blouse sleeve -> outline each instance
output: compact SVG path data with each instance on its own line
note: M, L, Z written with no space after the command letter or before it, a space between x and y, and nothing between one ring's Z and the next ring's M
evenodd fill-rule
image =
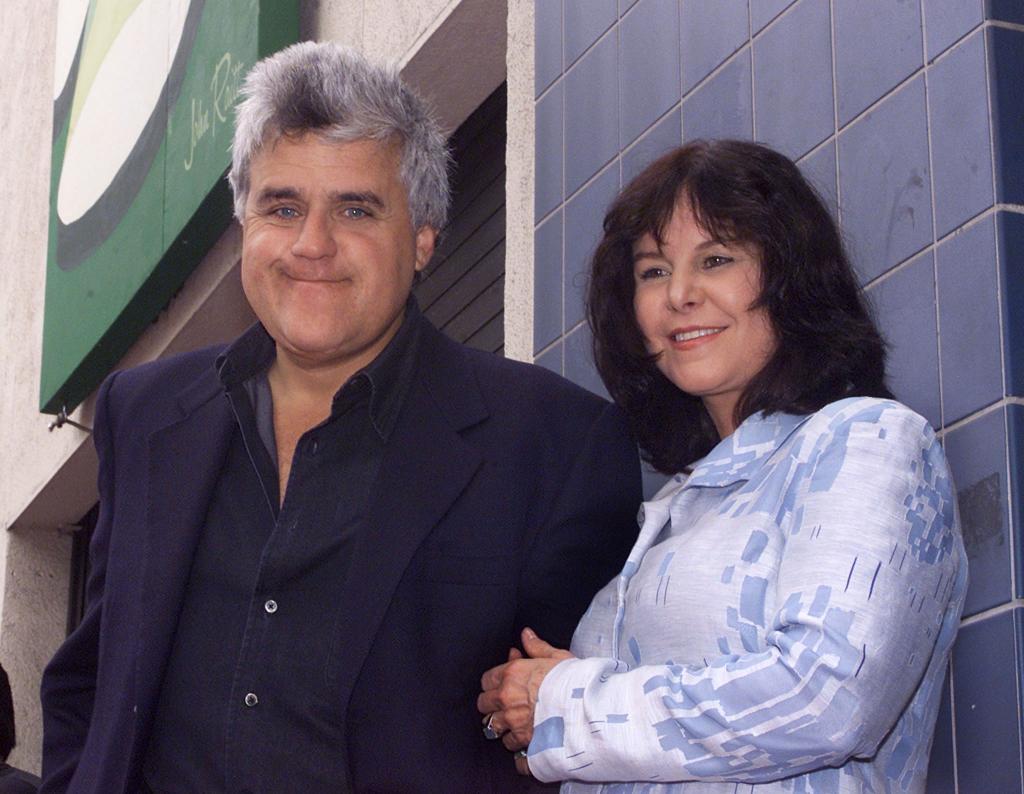
M799 452L800 464L782 499L788 506L781 524L785 537L763 651L708 657L707 664L628 667L624 662L603 658L572 659L555 666L540 688L529 758L531 772L541 780L630 781L724 780L749 783L765 782L873 755L909 704L927 674L940 682L961 609L966 572L952 486L941 448L926 421L897 403L872 401L873 408L828 418L819 413Z

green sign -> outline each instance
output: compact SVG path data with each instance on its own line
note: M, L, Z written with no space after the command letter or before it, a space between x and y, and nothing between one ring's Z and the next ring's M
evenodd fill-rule
M230 161L233 107L242 80L255 61L298 39L298 0L61 0L58 16L49 238L40 397L42 411L52 413L75 407L90 393L167 303L231 221L230 193L225 177Z

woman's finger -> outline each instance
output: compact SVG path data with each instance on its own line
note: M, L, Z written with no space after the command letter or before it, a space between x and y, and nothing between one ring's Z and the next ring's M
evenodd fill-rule
M523 631L521 635L524 649L530 658L555 658L559 659L571 657L571 652L554 647L544 640L539 637L533 630L527 627Z

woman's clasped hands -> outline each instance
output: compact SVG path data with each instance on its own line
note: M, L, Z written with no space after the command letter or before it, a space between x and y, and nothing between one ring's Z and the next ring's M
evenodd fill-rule
M499 738L509 751L523 751L529 745L533 732L534 713L542 681L553 667L562 661L574 658L570 651L553 647L528 627L520 634L526 657L516 648L510 649L508 661L485 672L481 679L482 691L477 700L478 710L484 715L485 735L491 738ZM521 774L529 775L529 768L524 752L517 752L515 759L517 769Z

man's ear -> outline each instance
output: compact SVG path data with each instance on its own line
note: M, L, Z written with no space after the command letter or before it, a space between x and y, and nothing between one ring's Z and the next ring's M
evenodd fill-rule
M417 272L421 271L428 265L433 254L437 237L437 232L432 226L424 225L419 228L416 233L415 243L416 247L415 268Z

